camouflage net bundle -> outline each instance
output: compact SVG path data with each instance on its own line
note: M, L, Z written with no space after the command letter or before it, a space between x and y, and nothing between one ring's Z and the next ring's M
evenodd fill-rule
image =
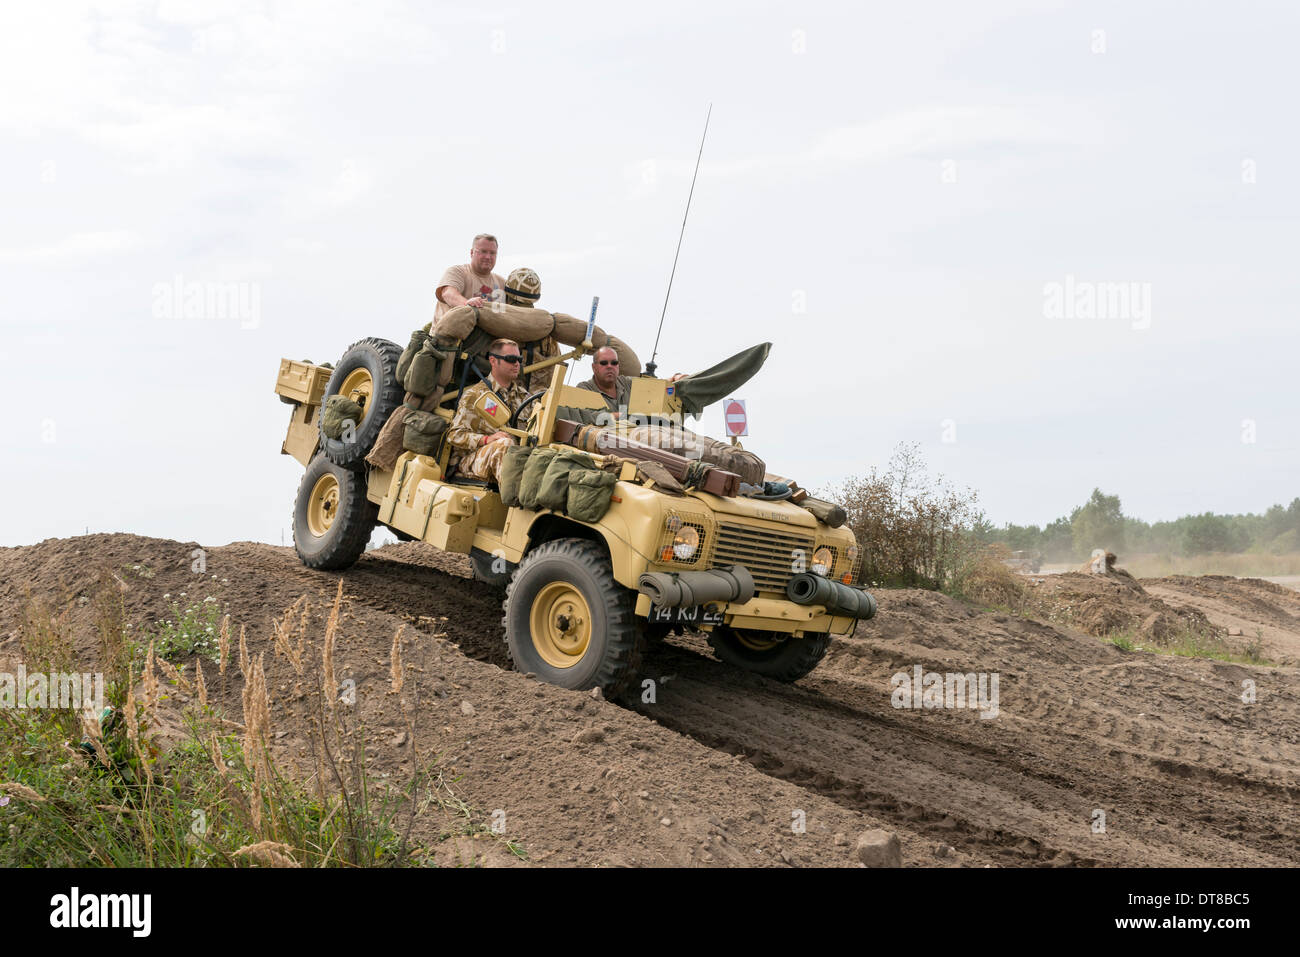
M755 485L763 485L766 466L762 459L753 453L683 428L654 425L644 425L631 428L624 433L628 439L706 463L737 474L743 482Z
M498 304L482 308L462 306L449 310L433 326L431 332L441 340L464 341L477 327L494 338L508 338L522 344L536 342L552 336L562 345L575 346L581 343L586 332L586 321L561 313L550 313L535 308ZM620 372L625 375L639 375L641 370L639 358L627 344L596 326L591 334L594 348L601 348L607 345L615 350L620 359Z

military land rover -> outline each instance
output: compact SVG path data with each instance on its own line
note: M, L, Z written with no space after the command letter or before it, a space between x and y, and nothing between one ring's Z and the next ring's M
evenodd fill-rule
M449 444L443 440L460 392L483 377L469 339L435 343L426 326L407 349L384 339L361 339L333 367L282 359L274 391L293 409L282 449L305 467L293 511L294 545L300 559L311 568L343 570L361 558L376 525L387 526L399 537L470 557L476 577L504 587L504 635L515 668L568 688L620 693L637 678L644 642L677 628L702 631L721 660L774 679L793 682L816 668L831 640L875 613L874 598L856 585L858 550L839 507L812 498L796 484L765 472L743 478L706 449L722 447L682 428L682 419L757 371L770 348L765 344L697 376L673 382L645 374L633 376L626 414L593 426L574 421L575 410L588 420L606 410L603 396L565 384L567 365L607 343L620 348L626 370L641 371L628 347L597 329L592 320L569 350L534 359L523 369L548 383L498 424L519 442L510 479L490 484L449 473ZM426 402L435 440L394 447L390 468L366 460L389 420L413 413L409 376L417 345L444 362L436 402ZM663 425L655 434L684 437L654 444L636 440L634 429L649 421ZM351 410L351 416L329 428L328 411Z

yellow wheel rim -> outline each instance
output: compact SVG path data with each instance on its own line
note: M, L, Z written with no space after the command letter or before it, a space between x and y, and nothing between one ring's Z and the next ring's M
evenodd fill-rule
M312 488L307 509L307 524L312 534L317 537L322 537L327 533L337 514L339 503L339 484L337 479L332 473L326 473L320 477Z
M735 634L738 641L745 648L755 651L767 651L777 646L781 642L777 639L767 639L759 637L754 634L748 634L738 631Z
M543 587L533 601L530 613L530 628L533 644L540 657L549 665L556 668L567 669L579 663L589 647L592 633L592 615L586 600L576 587L566 582L554 582Z
M366 368L358 368L347 375L341 385L339 393L358 403L364 411L368 409L368 403L374 391L373 379Z

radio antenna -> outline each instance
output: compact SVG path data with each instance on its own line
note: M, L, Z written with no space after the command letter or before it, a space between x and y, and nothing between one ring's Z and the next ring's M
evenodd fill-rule
M677 264L685 228L701 159L711 113L711 102L707 114L689 194L687 202L669 281L651 359L646 366L646 372L653 377L656 369L657 350Z

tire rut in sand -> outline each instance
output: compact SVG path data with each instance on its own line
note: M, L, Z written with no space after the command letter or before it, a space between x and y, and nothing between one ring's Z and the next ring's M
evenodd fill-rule
M1053 783L1035 782L1021 795L984 781L1023 775L1022 768L1010 769L985 750L894 725L891 721L796 686L780 685L733 671L688 649L660 645L651 665L676 676L662 684L656 705L638 705L640 713L709 747L740 757L765 774L799 785L845 806L1007 865L1099 865L1082 839L1067 844L1041 839L1045 833L1087 832L1085 807Z
M1178 736L1140 741L1121 714L1100 715L1090 730L1080 723L1082 707L1065 707L1066 693L1052 685L1017 700L1017 689L1003 696L1003 722L982 722L973 714L898 712L889 707L887 676L868 690L835 674L786 686L735 673L701 656L702 648L659 645L648 661L651 674L676 675L662 685L657 704L637 707L645 715L708 746L737 755L768 775L793 782L844 805L1007 864L1162 865L1249 863L1277 866L1300 862L1300 847L1285 835L1294 813L1294 776L1228 754L1217 748L1193 748L1188 761L1167 757ZM1110 838L1091 832L1095 809L1107 811ZM1129 741L1112 740L1122 726Z

